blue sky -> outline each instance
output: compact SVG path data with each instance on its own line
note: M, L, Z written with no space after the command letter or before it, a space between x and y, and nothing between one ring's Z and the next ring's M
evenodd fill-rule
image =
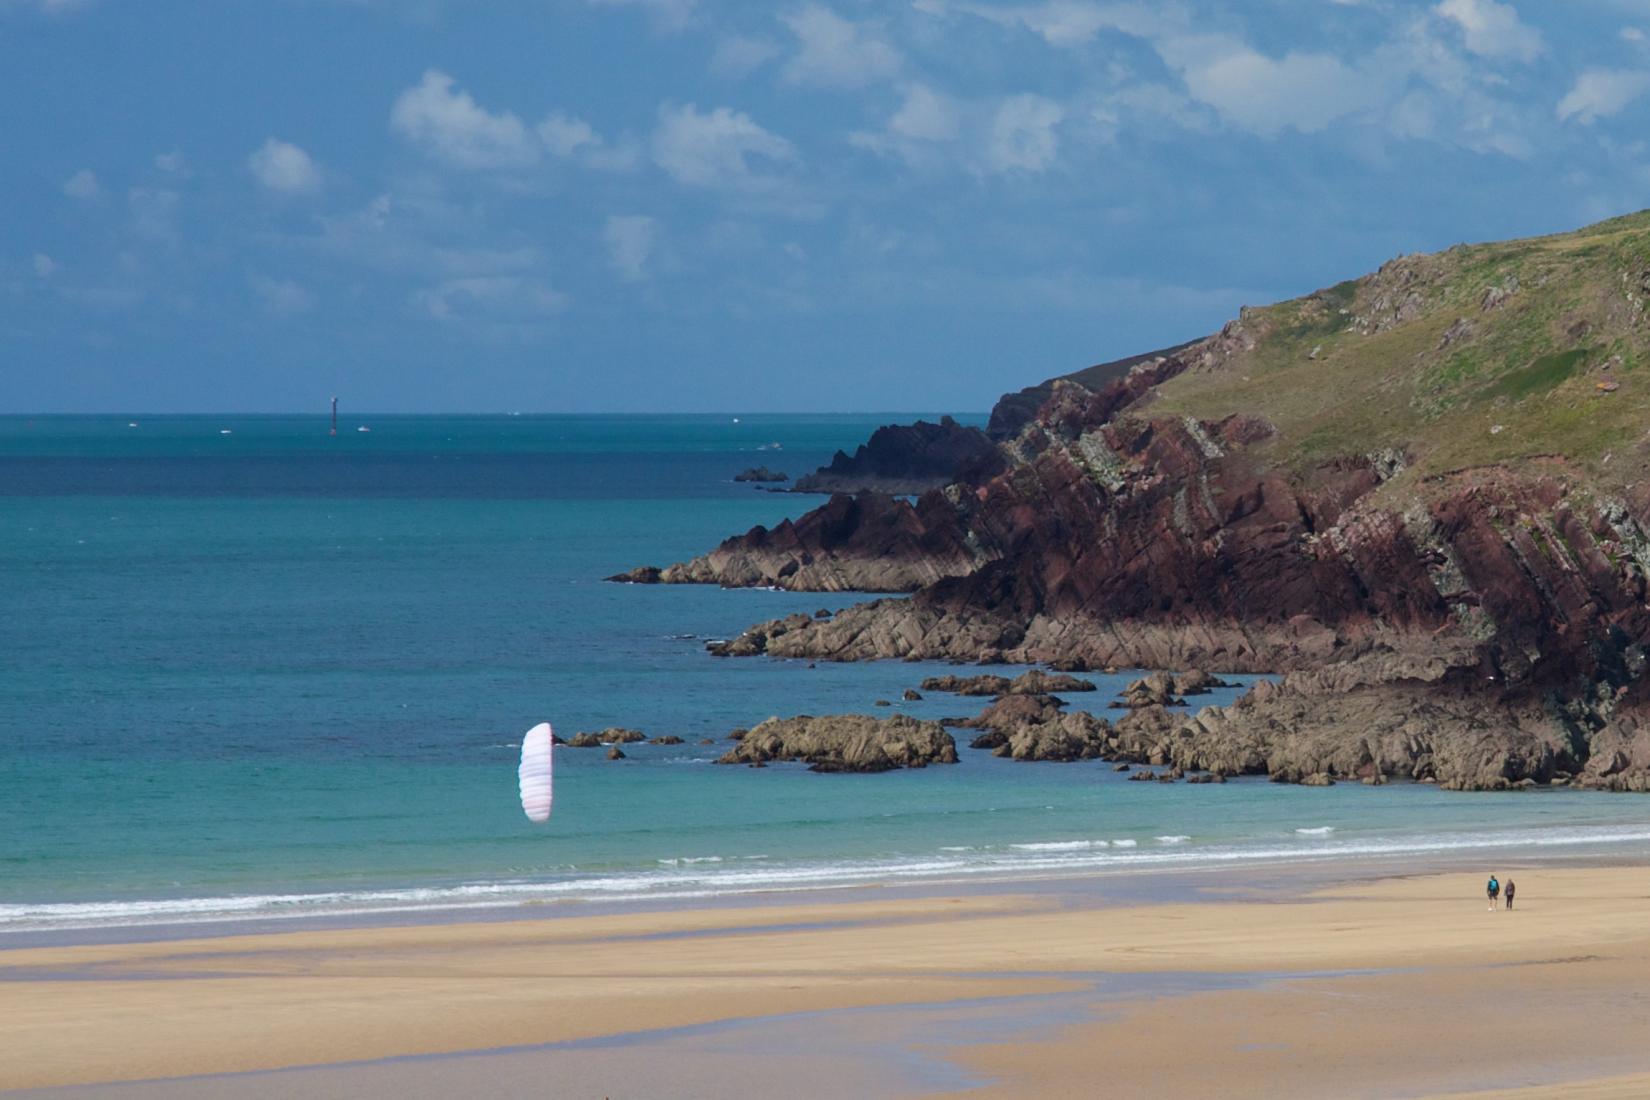
M0 0L0 195L0 411L319 411L330 395L374 411L984 410L1000 392L1087 364L1206 334L1248 304L1290 297L1366 271L1398 253L1561 230L1650 205L1650 0L1297 0L995 3L978 0L740 4L685 0Z

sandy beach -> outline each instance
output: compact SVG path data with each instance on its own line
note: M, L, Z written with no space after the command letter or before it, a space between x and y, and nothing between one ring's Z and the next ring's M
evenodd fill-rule
M756 1095L766 1073L796 1094L1090 1096L1101 1081L1108 1096L1638 1096L1650 1091L1650 920L1650 869L1502 868L1520 887L1516 911L1487 913L1478 874L1434 874L1256 897L1238 891L1195 903L1095 905L1047 894L958 896L335 930L0 951L0 1033L8 1037L0 1089L68 1088L56 1095L280 1095L302 1073L307 1094L436 1095L455 1086L511 1095L556 1080L555 1095Z

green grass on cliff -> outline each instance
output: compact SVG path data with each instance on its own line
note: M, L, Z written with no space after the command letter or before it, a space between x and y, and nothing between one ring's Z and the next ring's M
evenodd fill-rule
M1191 415L1211 420L1236 412L1263 414L1279 429L1269 446L1276 460L1305 471L1332 457L1398 447L1412 458L1410 478L1466 467L1510 463L1540 455L1564 456L1607 482L1621 483L1650 473L1650 252L1649 210L1559 236L1453 248L1442 253L1402 257L1373 274L1304 297L1245 312L1240 325L1255 346L1237 351L1218 369L1188 373L1160 386L1150 415ZM1598 386L1608 380L1618 385L1612 393Z

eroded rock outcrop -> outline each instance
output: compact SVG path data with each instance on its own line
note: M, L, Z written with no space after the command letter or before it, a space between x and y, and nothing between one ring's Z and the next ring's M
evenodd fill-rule
M991 750L993 754L1021 761L1069 762L1107 757L1114 747L1110 725L1104 720L1083 712L1064 713L1061 701L1047 694L1017 693L1003 695L976 717L958 722L962 726L986 731L970 741L970 748Z
M770 718L745 733L717 762L721 764L758 764L779 760L807 762L813 771L832 772L842 771L871 772L957 762L955 742L937 722L923 721L900 715L880 719L864 715L804 716L786 719Z
M925 497L916 505L884 495L839 495L795 522L788 520L771 529L761 526L728 540L705 556L664 568L645 566L607 579L633 583L702 583L733 587L775 587L800 591L909 592L946 577L971 572L981 559L951 515L943 496Z
M1177 679L1168 673L1158 672L1130 683L1121 691L1120 700L1110 705L1118 708L1137 709L1151 707L1184 706L1185 700L1179 697Z
M874 492L898 495L916 494L958 482L973 482L994 476L1005 468L1004 460L987 434L944 416L937 425L921 420L912 425L880 427L852 457L839 450L829 465L796 481L793 489L798 492L846 493Z

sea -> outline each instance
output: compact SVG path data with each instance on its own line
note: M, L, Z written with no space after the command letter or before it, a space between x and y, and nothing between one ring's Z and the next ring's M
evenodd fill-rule
M1460 857L1492 863L1546 853L1641 855L1650 851L1650 800L1552 789L1520 794L1457 794L1421 785L1290 787L1255 779L1200 786L1131 782L1107 763L1014 763L965 746L958 765L872 775L815 774L798 765L718 766L729 732L773 716L856 712L937 718L975 714L984 701L932 693L907 703L901 693L954 666L899 662L848 664L709 656L705 644L777 615L843 608L862 596L607 583L609 574L694 556L731 534L799 515L821 498L762 490L732 477L757 464L801 475L908 415L725 415L688 416L349 416L332 437L326 416L0 417L0 947L32 934L135 935L147 928L303 917L397 919L762 896L867 886L992 883L1179 870ZM546 720L562 735L620 725L684 743L625 745L619 761L599 749L557 748L554 813L545 825L528 822L519 803L516 770L522 733ZM1120 670L1067 702L1101 712L1138 670ZM1233 677L1239 685L1193 702L1228 704L1252 677Z

